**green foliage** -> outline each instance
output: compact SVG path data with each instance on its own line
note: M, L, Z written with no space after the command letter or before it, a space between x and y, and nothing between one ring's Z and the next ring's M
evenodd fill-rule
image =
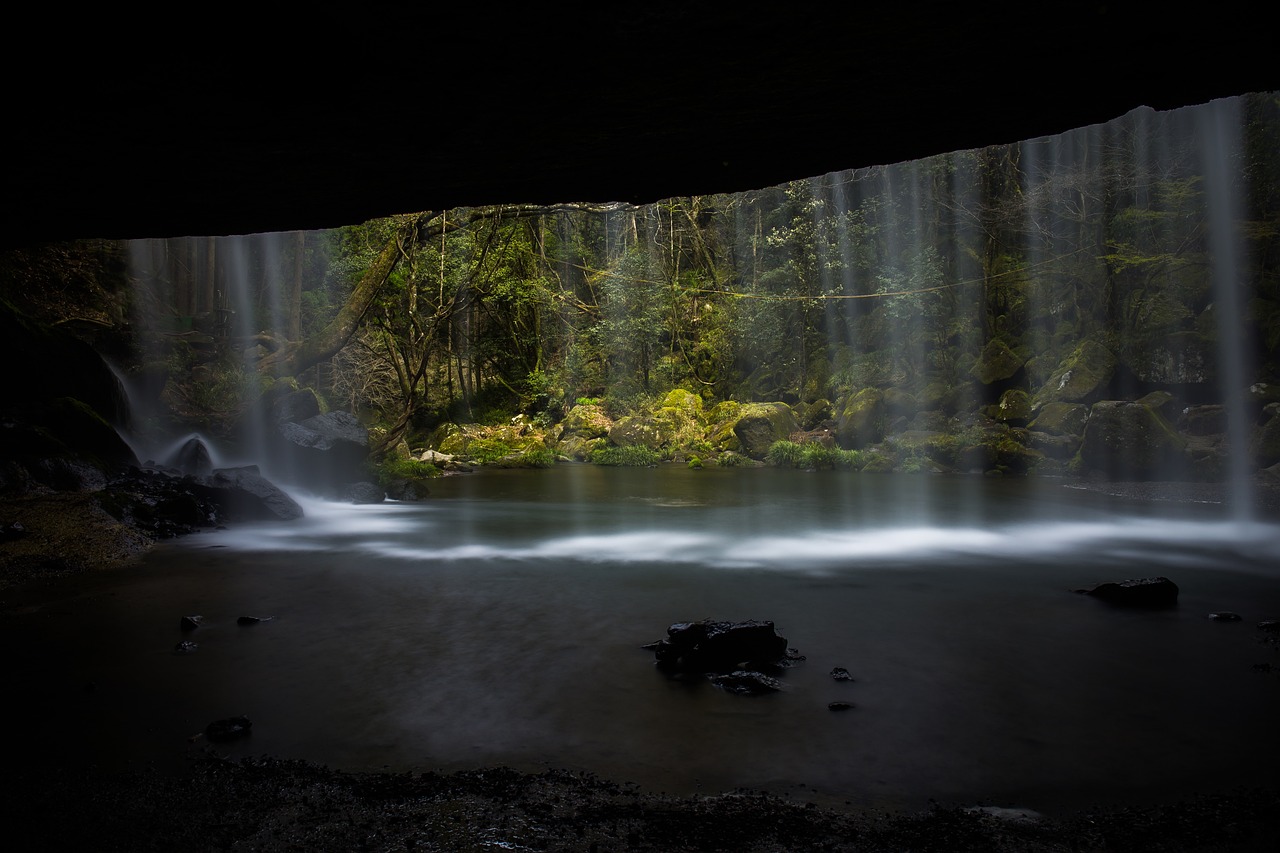
M507 443L497 438L487 437L473 439L467 446L467 454L472 461L482 465L494 464L513 454L515 450Z
M441 476L442 472L436 465L418 460L388 456L377 466L377 473L380 484L385 487L393 481L404 479L414 480L434 478Z
M765 459L766 463L776 467L793 468L807 470L834 469L857 470L862 462L862 454L856 450L847 450L835 447L828 447L816 442L797 443L789 441L778 441L771 445Z
M604 466L637 467L652 467L661 461L661 456L656 452L645 447L636 445L627 447L611 446L596 449L590 453L589 461L594 464Z

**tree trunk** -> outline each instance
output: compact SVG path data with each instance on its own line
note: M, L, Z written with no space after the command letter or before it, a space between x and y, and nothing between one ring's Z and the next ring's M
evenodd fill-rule
M402 256L401 242L402 234L396 233L386 244L378 257L365 273L336 317L321 331L305 341L294 342L278 351L267 356L259 362L258 370L284 376L295 376L314 364L329 358L342 349L357 329L372 301Z

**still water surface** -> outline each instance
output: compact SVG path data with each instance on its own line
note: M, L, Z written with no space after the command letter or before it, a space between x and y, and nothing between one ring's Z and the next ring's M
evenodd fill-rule
M548 471L489 471L441 480L425 503L357 506L307 502L303 521L206 533L162 545L138 567L68 583L57 600L6 620L7 641L35 650L13 676L28 719L23 748L51 761L175 765L204 745L186 741L212 719L244 713L255 721L251 737L220 748L223 753L306 758L344 769L449 770L504 764L527 770L564 766L679 794L763 787L859 804L916 807L931 798L1056 810L1106 799L1155 797L1256 781L1271 773L1280 754L1280 677L1254 668L1280 659L1258 636L1256 621L1280 618L1280 525L1236 524L1206 504L1141 504L1044 481L750 470L620 469L562 465ZM662 636L669 622L702 619L769 619L807 660L782 674L783 693L761 697L730 696L706 683L669 680L639 646ZM1069 591L1105 580L1171 576L1183 590L1176 609L1121 611ZM1205 618L1220 609L1241 613L1243 622L1222 625ZM177 628L183 614L201 614L204 625L187 635ZM237 626L240 615L276 616L260 626ZM181 638L199 643L192 655L172 651ZM851 684L831 680L836 665L853 673ZM832 701L851 702L853 710L831 712Z

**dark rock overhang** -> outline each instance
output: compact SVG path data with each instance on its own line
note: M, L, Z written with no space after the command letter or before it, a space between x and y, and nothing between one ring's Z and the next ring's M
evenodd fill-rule
M78 37L62 23L31 24L23 36L28 50L3 59L8 89L3 239L6 246L73 238L245 233L334 227L399 213L493 203L656 200L675 196L756 189L823 173L1032 138L1110 120L1140 106L1167 109L1278 87L1270 31L1253 15L1218 3L1189 17L1116 4L1062 7L1052 16L1026 4L951 4L942 11L905 4L873 8L850 3L839 9L656 4L621 12L500 11L466 7L299 20L264 31L253 14L180 26L76 14Z

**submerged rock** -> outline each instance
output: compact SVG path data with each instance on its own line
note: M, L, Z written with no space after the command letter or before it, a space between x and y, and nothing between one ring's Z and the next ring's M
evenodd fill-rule
M1176 604L1179 590L1176 584L1164 577L1155 577L1103 583L1087 590L1076 591L1121 606L1154 607L1171 606Z
M242 626L251 625L255 625L274 620L274 616L261 617L253 616L241 616L237 618L237 624Z
M1242 621L1242 617L1238 614L1233 612L1224 611L1220 612L1213 612L1207 615L1209 620L1220 622L1237 622Z
M184 631L194 630L199 627L203 619L203 616L197 615L183 615L180 620L180 629Z

